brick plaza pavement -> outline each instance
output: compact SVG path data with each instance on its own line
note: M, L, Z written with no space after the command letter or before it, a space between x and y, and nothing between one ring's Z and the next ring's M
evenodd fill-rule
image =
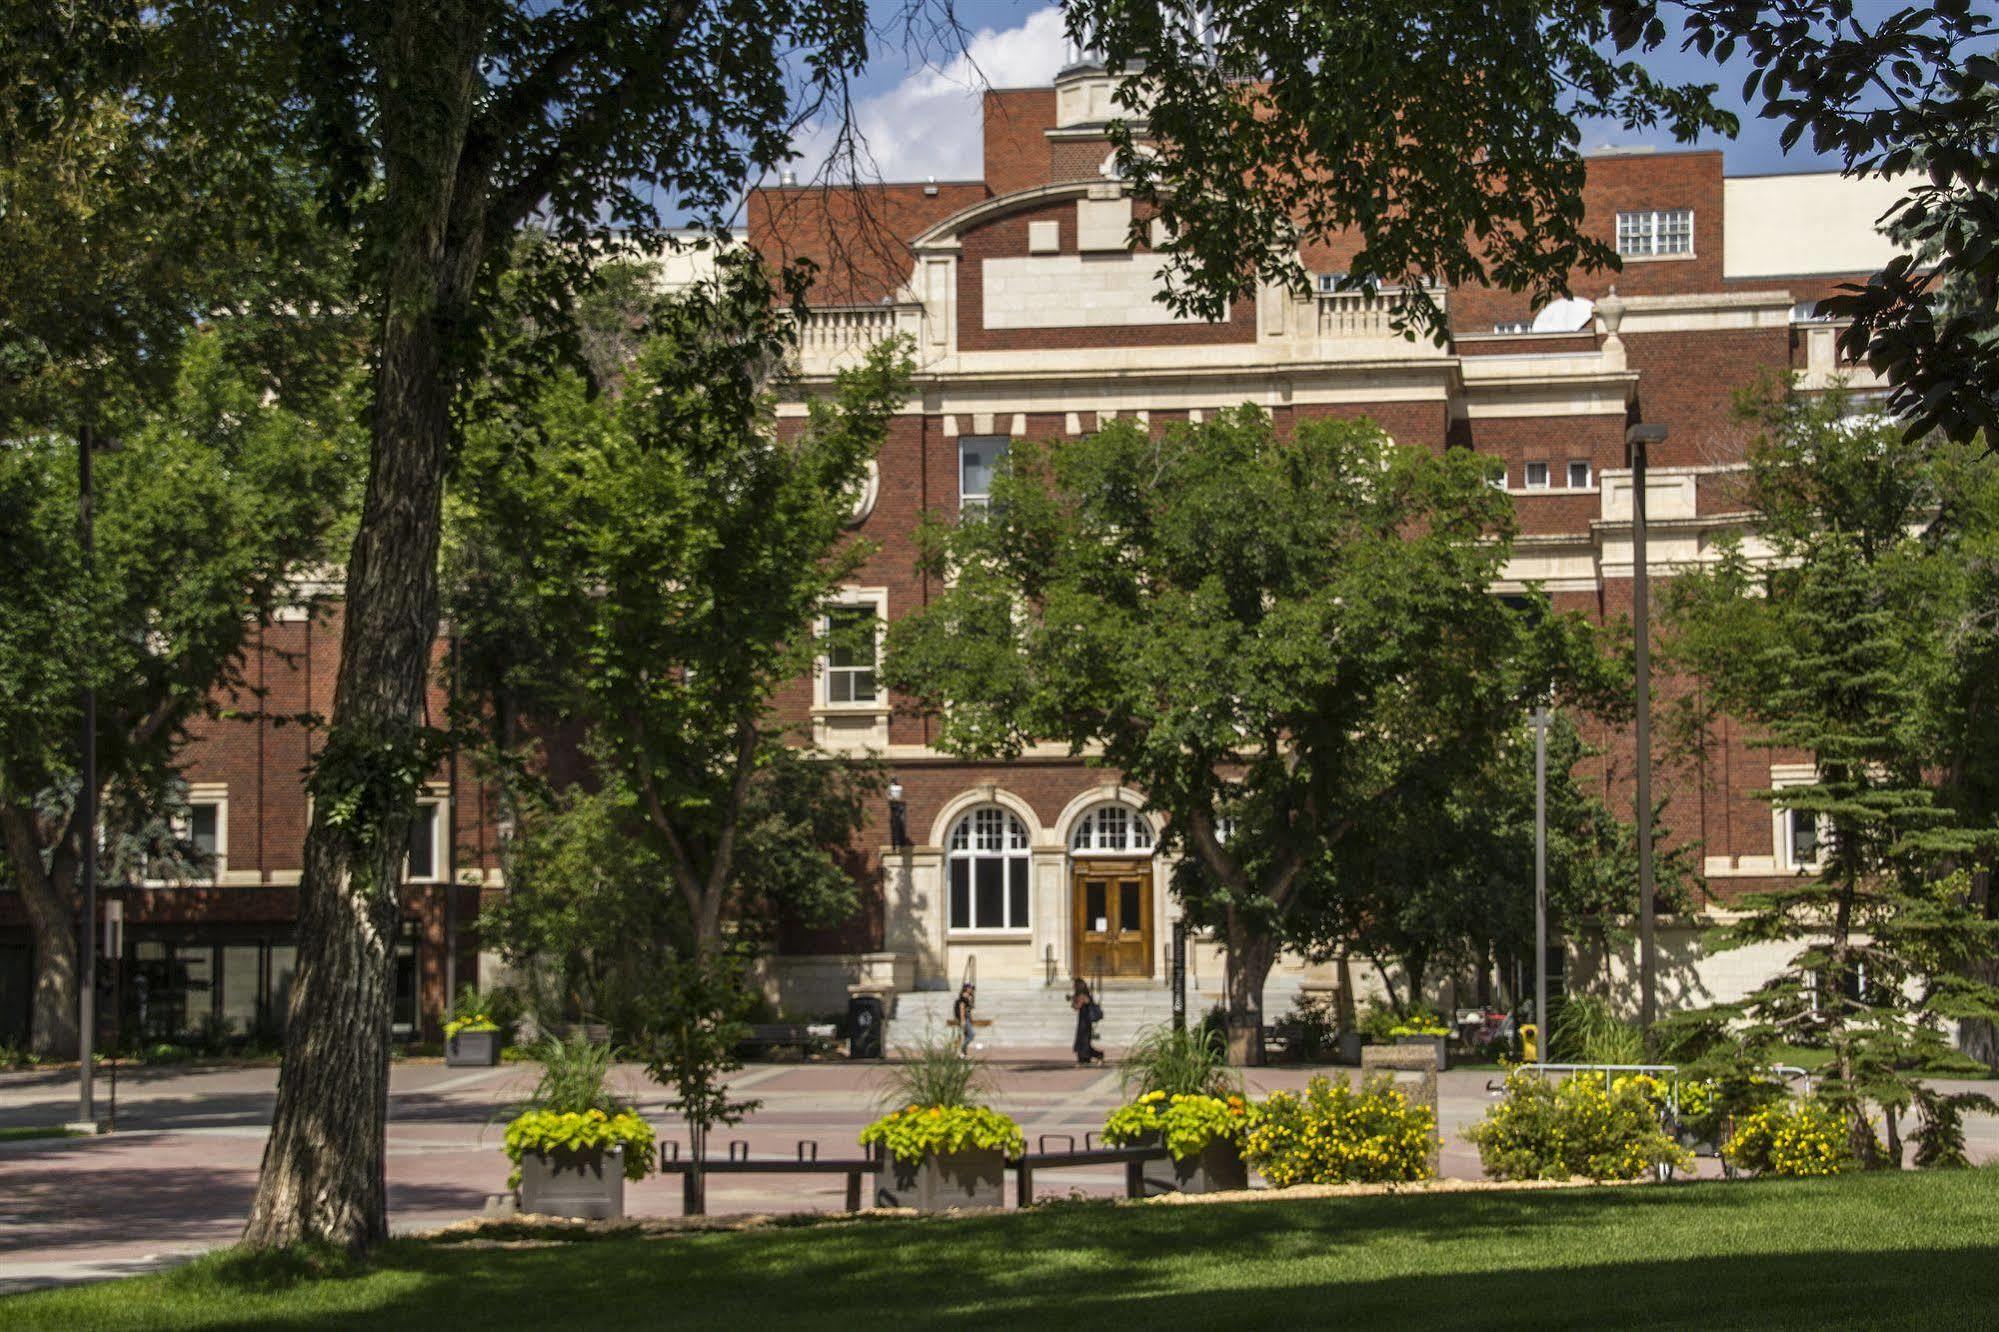
M233 1242L247 1213L274 1099L276 1071L273 1067L127 1070L120 1079L117 1134L103 1138L0 1141L0 1292L33 1284L118 1274ZM424 1230L477 1215L503 1186L509 1168L500 1147L508 1109L531 1089L537 1065L508 1065L488 1070L449 1069L436 1061L399 1062L392 1072L388 1169L392 1225L399 1231ZM740 1129L725 1131L711 1149L719 1156L730 1138L745 1141L756 1156L792 1156L800 1140L817 1140L822 1157L857 1153L855 1134L880 1108L886 1069L878 1065L831 1062L751 1065L733 1079L737 1093L763 1102ZM1058 1051L994 1062L995 1105L1020 1120L1032 1147L1041 1135L1096 1131L1120 1099L1117 1067L1078 1068ZM838 1209L845 1185L839 1176L712 1176L708 1202L710 1213ZM58 1123L74 1116L74 1070L0 1074L0 1128ZM1490 1070L1455 1070L1440 1077L1444 1175L1472 1179L1479 1166L1461 1131L1486 1111ZM1119 1194L1122 1172L1114 1168L1042 1172L1035 1181L1041 1197ZM682 1124L663 1110L663 1093L634 1066L621 1066L614 1076L664 1137L685 1135ZM627 1209L633 1215L678 1215L678 1178L656 1176L627 1188ZM1247 1071L1250 1093L1301 1088L1316 1069L1281 1067ZM1977 1157L1999 1158L1999 1124L1976 1118L1968 1126Z

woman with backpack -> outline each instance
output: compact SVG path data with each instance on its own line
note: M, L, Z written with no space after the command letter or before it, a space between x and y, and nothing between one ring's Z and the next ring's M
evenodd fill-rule
M1073 1048L1080 1066L1103 1061L1104 1053L1093 1044L1093 1028L1103 1015L1101 1007L1095 1000L1087 983L1080 977L1076 977L1073 983L1071 1003L1078 1017Z

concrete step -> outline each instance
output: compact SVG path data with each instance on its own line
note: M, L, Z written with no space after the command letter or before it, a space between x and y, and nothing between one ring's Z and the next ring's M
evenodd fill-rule
M1067 986L989 983L978 988L975 1018L984 1024L975 1038L989 1049L1067 1046L1074 1040L1075 1019ZM1099 1045L1128 1047L1142 1031L1171 1021L1171 993L1164 985L1149 983L1135 986L1107 985L1097 998L1105 1013L1096 1030ZM951 1019L955 990L900 992L886 1033L890 1047L922 1040L927 1031L940 1037L952 1033ZM1274 977L1265 994L1265 1010L1275 1018L1288 1010L1297 986ZM1188 995L1189 1018L1196 1021L1222 997L1216 992L1196 992Z

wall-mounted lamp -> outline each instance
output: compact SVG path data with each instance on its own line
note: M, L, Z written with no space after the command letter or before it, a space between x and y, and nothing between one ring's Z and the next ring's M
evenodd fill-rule
M907 809L904 797L904 789L899 781L891 777L887 789L890 841L891 848L898 850L912 845L907 828Z

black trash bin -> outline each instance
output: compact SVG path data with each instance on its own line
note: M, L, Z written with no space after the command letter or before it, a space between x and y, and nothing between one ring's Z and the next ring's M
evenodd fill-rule
M878 1059L883 1056L884 1044L885 1009L881 998L873 995L851 995L847 1015L849 1054L850 1059Z

